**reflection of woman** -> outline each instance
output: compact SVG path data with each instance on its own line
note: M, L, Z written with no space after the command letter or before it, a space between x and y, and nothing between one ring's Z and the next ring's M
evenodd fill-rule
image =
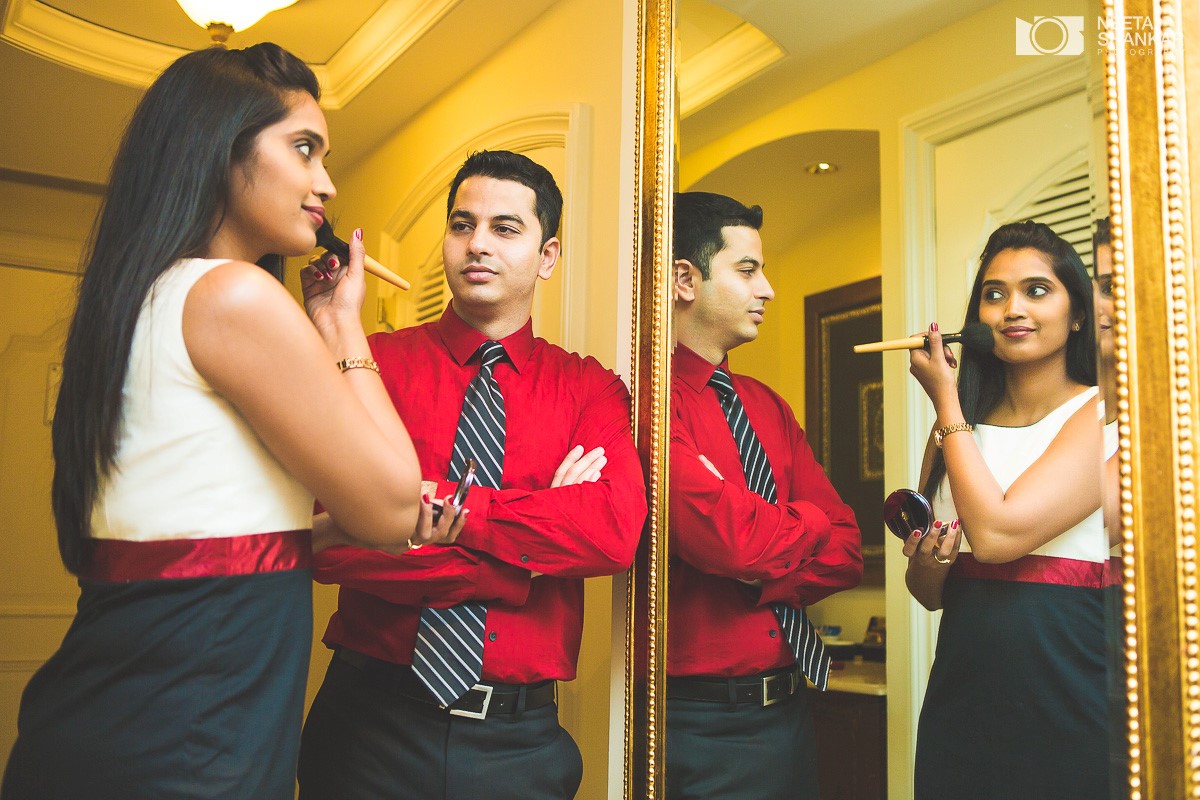
M935 324L929 329L931 351L914 350L910 368L932 401L938 417L925 460L924 488L939 520L954 520L921 542L907 541L909 591L929 609L944 608L935 659L919 723L915 793L918 799L1049 797L1094 800L1107 794L1107 721L1103 586L1107 544L1100 512L1101 439L1097 413L1091 283L1076 252L1043 224L1027 222L999 227L986 244L966 313L966 323L981 322L993 329L994 353L964 352L958 381Z
M78 613L58 652L34 675L22 699L18 737L4 778L3 797L228 797L291 798L311 637L310 528L313 491L350 535L377 545L403 545L418 522L420 477L412 446L374 371L342 362L369 355L358 315L363 296L361 233L356 237L349 266L304 274L309 323L280 283L251 262L274 261L309 252L333 187L323 165L327 135L315 78L302 61L266 43L241 51L207 50L179 58L150 88L136 111L117 156L69 336L53 433L56 462L53 501L62 560L82 585Z

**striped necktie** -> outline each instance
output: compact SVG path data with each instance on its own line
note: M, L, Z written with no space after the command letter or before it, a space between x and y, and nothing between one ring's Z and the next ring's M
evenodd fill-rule
M422 610L413 657L413 671L443 707L449 706L479 681L482 673L486 609L485 602L469 601L444 609L427 608ZM447 479L453 481L460 479L470 458L476 460L476 474L480 485L499 489L503 467L505 440L505 414L503 397L493 375L494 365L507 356L503 346L496 341L486 341L479 347L480 370L468 385L455 439Z
M716 389L723 410L738 450L748 488L770 503L777 503L777 488L766 453L749 421L743 405L734 388L729 373L718 367L708 382ZM819 634L803 609L797 609L783 603L775 603L772 607L788 644L801 668L811 681L823 692L826 688L830 662Z

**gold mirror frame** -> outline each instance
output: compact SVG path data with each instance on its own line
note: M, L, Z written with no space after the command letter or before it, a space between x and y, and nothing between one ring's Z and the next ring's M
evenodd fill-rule
M1128 58L1120 49L1107 50L1105 75L1117 331L1122 546L1130 796L1132 800L1200 797L1200 594L1197 583L1196 435L1200 430L1200 317L1191 236L1197 222L1190 195L1200 188L1200 168L1189 167L1189 144L1200 152L1200 0L1105 0L1107 18L1149 17L1161 38L1156 57ZM671 194L675 177L674 0L637 0L637 31L634 207L636 211L633 354L634 430L648 478L650 513L644 540L628 583L626 633L624 798L654 800L664 795L664 760L668 448L669 436Z
M670 372L673 334L671 320L671 222L676 160L675 133L674 0L637 0L637 51L635 81L635 119L634 207L635 211L632 376L633 429L647 479L649 510L646 530L627 584L626 613L625 736L623 796L627 800L654 800L665 795L663 745L665 739L667 520Z
M1198 388L1196 269L1191 240L1194 221L1191 197L1197 175L1189 165L1188 148L1200 134L1200 64L1193 49L1200 48L1200 6L1196 1L1108 0L1104 9L1109 18L1148 17L1161 38L1156 57L1128 57L1122 50L1110 50L1106 57L1109 181L1113 229L1120 443L1120 475L1127 709L1131 799L1200 797L1200 612L1197 595L1195 440L1200 427Z

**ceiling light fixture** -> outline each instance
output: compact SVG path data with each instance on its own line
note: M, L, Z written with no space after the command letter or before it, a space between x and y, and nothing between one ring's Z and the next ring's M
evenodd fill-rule
M176 0L182 9L195 23L209 32L214 47L225 47L228 38L233 32L245 30L256 23L269 13L293 5L297 0Z
M821 175L830 174L838 170L837 165L823 161L818 161L808 165L804 168L809 174L816 175Z

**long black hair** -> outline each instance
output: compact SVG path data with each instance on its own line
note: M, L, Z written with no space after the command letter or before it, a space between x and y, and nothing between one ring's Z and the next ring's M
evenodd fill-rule
M298 58L274 44L264 43L242 50L209 49L185 55L171 64L147 91L133 115L116 156L102 208L96 221L63 360L63 377L52 430L55 465L52 498L61 557L68 570L76 573L89 562L90 513L102 478L112 469L122 414L122 395L133 335L143 302L156 279L180 258L200 256L223 221L232 168L250 169L258 133L288 115L290 94L300 91L319 98L319 87L313 72ZM269 256L259 263L281 279L283 259Z
M980 257L980 262L965 315L964 326L979 322L984 276L994 257L1004 250L1035 249L1050 261L1056 278L1062 283L1070 298L1071 318L1082 317L1080 330L1069 330L1066 346L1066 369L1069 379L1083 385L1096 386L1097 378L1093 293L1088 273L1075 249L1045 224L1031 221L1002 225L990 236ZM1006 365L992 352L981 353L964 347L961 354L957 389L965 421L974 425L985 419L1003 398L1006 387ZM946 471L943 452L937 450L923 492L929 499L933 498Z

